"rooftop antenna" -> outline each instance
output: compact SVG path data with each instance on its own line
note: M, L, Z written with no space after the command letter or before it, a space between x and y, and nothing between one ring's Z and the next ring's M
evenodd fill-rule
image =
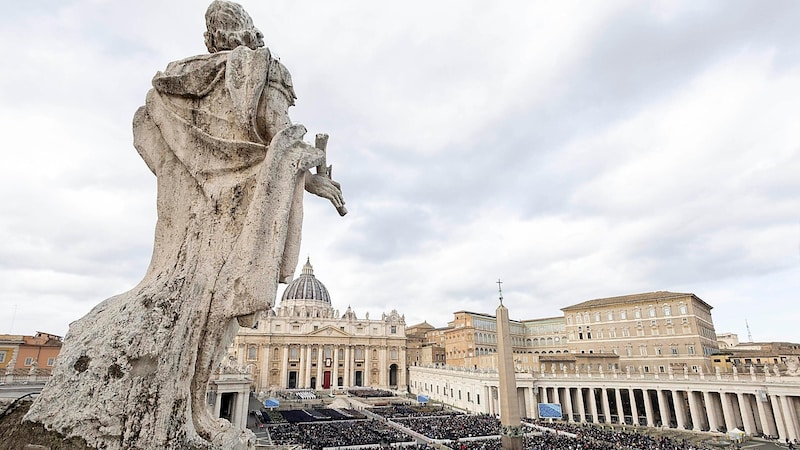
M500 303L502 306L503 302L502 288L501 286L502 282L499 277L497 283L498 284L499 296Z
M748 336L748 341L752 343L753 341L753 340L750 328L747 319L745 319Z

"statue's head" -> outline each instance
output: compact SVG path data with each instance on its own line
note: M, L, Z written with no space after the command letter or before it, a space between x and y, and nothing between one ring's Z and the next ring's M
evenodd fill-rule
M215 0L209 6L205 15L207 30L204 34L206 46L211 53L228 50L232 50L239 46L243 45L252 49L256 49L264 46L263 35L254 25L251 16L237 3L220 0Z

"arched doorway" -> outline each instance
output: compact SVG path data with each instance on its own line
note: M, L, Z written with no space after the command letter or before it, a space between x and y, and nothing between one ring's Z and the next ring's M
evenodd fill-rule
M398 367L396 364L392 364L389 369L389 385L396 388L398 383L397 384L398 372Z

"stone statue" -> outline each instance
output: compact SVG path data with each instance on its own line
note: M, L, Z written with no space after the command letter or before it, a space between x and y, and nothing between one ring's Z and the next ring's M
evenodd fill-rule
M787 368L786 375L791 376L800 376L800 359L796 356L791 356L786 359L786 364Z
M50 381L32 406L26 418L69 436L82 436L94 449L172 449L251 448L253 433L233 428L228 421L211 416L206 406L206 387L240 326L252 326L259 315L273 306L278 283L290 281L296 268L301 234L303 189L330 200L342 216L346 212L339 184L331 180L318 134L317 148L302 141L306 128L289 120L288 108L294 104L295 92L288 69L264 47L262 36L240 4L216 0L207 9L205 43L210 53L173 62L155 75L145 105L136 112L133 122L134 146L158 180L156 237L151 262L142 281L130 291L108 298L71 326Z

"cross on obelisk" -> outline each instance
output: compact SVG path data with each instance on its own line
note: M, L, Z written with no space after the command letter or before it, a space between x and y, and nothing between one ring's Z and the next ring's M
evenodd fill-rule
M502 306L503 297L502 292L502 288L501 286L502 282L499 277L497 283L498 284L499 296L500 303Z
M502 304L503 300L501 286L502 282L498 279L498 283L500 303L496 311L498 352L499 391L501 430L501 442L503 450L523 450L523 431L520 418L519 401L517 397L517 392L513 356L513 343L511 339L508 309Z

